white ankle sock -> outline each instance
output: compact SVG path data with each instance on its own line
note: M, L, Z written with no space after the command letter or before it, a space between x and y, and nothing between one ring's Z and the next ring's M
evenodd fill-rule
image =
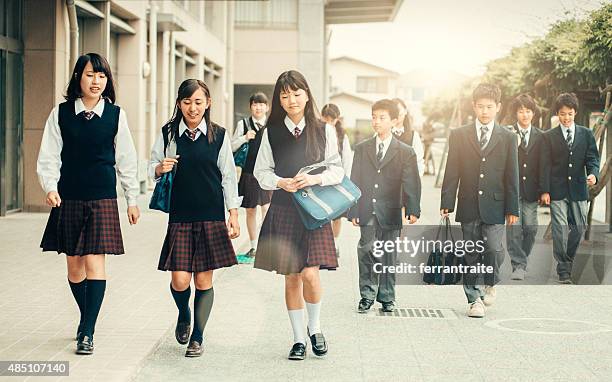
M257 240L250 240L250 242L251 248L256 249L257 247Z
M304 328L304 309L299 309L297 310L288 310L289 316L291 323L294 335L294 343L301 343L306 344L306 336Z
M313 304L306 302L306 307L308 314L308 328L311 335L321 332L320 325L320 319L321 301Z

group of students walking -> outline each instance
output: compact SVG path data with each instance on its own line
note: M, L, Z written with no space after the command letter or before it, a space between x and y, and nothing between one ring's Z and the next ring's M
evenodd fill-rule
M271 101L261 92L250 96L251 117L239 121L233 134L210 120L211 94L205 82L189 78L180 84L172 117L162 127L150 155L149 176L157 181L165 173L174 172L167 229L157 269L171 272L170 292L179 310L174 334L178 342L187 346L185 357L198 357L203 353L204 331L214 303L213 270L237 264L231 240L239 236L238 207L246 208L250 251L255 267L285 276L285 301L294 336L288 359L304 360L308 340L315 355L324 356L329 348L320 324L322 293L320 270L336 270L339 254L335 241L340 232L339 220L310 231L305 228L291 194L306 187L336 185L348 174L363 194L358 203L343 215L362 230L358 246L360 294L358 312L366 312L377 300L386 312L395 309L395 275L373 273L373 264L380 260L372 256L372 241L398 238L403 224L414 224L419 219L423 152L418 134L412 129L402 100L380 100L372 106L372 125L376 135L356 145L354 159L337 105L325 105L320 116L308 84L301 73L291 70L278 76ZM36 170L51 210L41 244L43 250L66 254L69 285L81 313L77 331L76 354L93 354L95 325L106 289L105 256L124 254L115 187L117 174L126 198L129 224L137 224L140 214L138 207L137 157L124 110L115 105L114 82L108 61L96 53L80 56L72 73L64 102L53 109L45 126ZM558 101L561 126L543 135L531 127L520 155L515 134L494 124L495 111L499 109L499 88L483 84L474 91L474 106L478 122L451 132L449 157L443 185L441 214L452 212L459 187L458 219L466 236L489 235L487 261L498 265L505 217L511 225L521 216L525 234L512 235L512 262L517 278L526 267L533 213L534 198L545 201L550 194L554 237L567 237L568 221L573 229L569 239L554 244L560 280L570 279L571 262L577 246L576 233L582 228L586 184L597 180L598 156L590 130L572 124L577 105L562 97ZM484 316L481 297L492 296L497 279L486 280L486 289L464 278L470 316ZM526 183L519 188L519 158L525 169L537 168L539 183L535 190ZM232 153L245 144L249 145L239 182ZM302 167L325 161L326 167L315 172L297 174ZM533 156L564 155L564 160L534 162ZM517 116L532 105L527 97L518 99ZM263 221L258 235L256 222L258 205ZM396 253L381 259L390 265L396 261ZM193 312L190 307L192 278L195 286ZM520 119L516 129L524 129L527 119ZM523 181L532 174L522 169ZM531 148L542 141L542 149Z

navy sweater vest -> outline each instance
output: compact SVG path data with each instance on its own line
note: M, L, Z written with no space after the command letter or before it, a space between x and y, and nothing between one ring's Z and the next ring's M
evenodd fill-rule
M326 139L325 132L325 124L321 122L319 126L320 135L320 157L316 160L308 159L306 155L307 130L310 126L305 126L303 131L297 139L294 136L287 128L284 123L277 126L273 126L267 127L268 131L268 137L272 152L275 165L275 174L283 178L293 178L301 168L324 160ZM274 191L271 203L282 205L293 205L292 196L284 190L280 189ZM316 174L321 173L323 169L311 172L310 174Z
M225 129L217 125L214 142L209 144L207 135L202 134L193 142L185 132L177 140L177 154L180 155L172 188L169 219L170 223L210 221L225 221L225 215L224 199L221 181L222 175L217 163L219 155L225 136Z
M254 139L248 142L249 149L248 150L247 155L244 166L242 172L244 173L253 174L254 167L261 142L263 134L264 128L259 129L259 131L256 131L256 135ZM246 120L249 125L249 129L255 131L255 125L251 117Z
M89 200L112 199L117 197L116 190L115 147L114 143L118 128L120 108L106 101L101 118L95 115L91 120L87 120L82 113L75 115L75 108L73 100L59 104L58 121L63 143L61 154L61 161L60 178L58 184L58 191L61 197L66 200Z

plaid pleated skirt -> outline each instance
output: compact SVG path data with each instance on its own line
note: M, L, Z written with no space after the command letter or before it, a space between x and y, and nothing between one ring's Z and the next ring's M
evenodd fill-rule
M124 250L119 217L117 199L103 199L90 201L72 200L62 200L61 206L52 209L46 226L40 246L43 251L54 251L58 253L64 253L69 256L80 256L92 254L108 254L119 255L124 254Z
M159 260L158 269L164 271L204 272L237 264L236 258L227 227L224 221L202 221L187 223L169 223L166 236Z
M333 234L331 225L327 224L321 228L314 230L307 230L304 226L294 205L287 206L272 204L262 224L254 267L262 270L273 271L285 275L301 272L305 267L317 266L321 269L335 270L338 266Z
M270 203L272 197L273 191L263 190L260 186L257 180L253 174L246 173L242 172L238 185L239 196L243 196L241 207L246 208L253 208Z

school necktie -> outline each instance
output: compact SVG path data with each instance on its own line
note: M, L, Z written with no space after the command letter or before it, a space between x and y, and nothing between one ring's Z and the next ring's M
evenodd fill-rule
M87 111L83 111L83 115L86 120L91 120L95 114L94 111L89 111L85 110Z
M293 133L295 138L297 139L300 135L301 134L300 129L296 126Z
M521 141L521 145L524 150L527 147L526 132L526 131L521 129L520 131Z
M383 153L384 145L381 141L378 145L377 158L377 159L379 163L381 162L383 158Z
M488 141L487 136L488 128L486 125L482 125L481 127L480 140L479 142L481 150L485 147Z
M189 138L193 141L197 140L196 139L197 129L192 130L188 129L187 128L186 132Z
M573 143L573 139L571 130L569 128L567 131L567 135L566 140L568 147L569 148L571 149Z
M257 131L258 131L263 128L263 124L262 126L259 122L257 122L255 123L257 127Z

